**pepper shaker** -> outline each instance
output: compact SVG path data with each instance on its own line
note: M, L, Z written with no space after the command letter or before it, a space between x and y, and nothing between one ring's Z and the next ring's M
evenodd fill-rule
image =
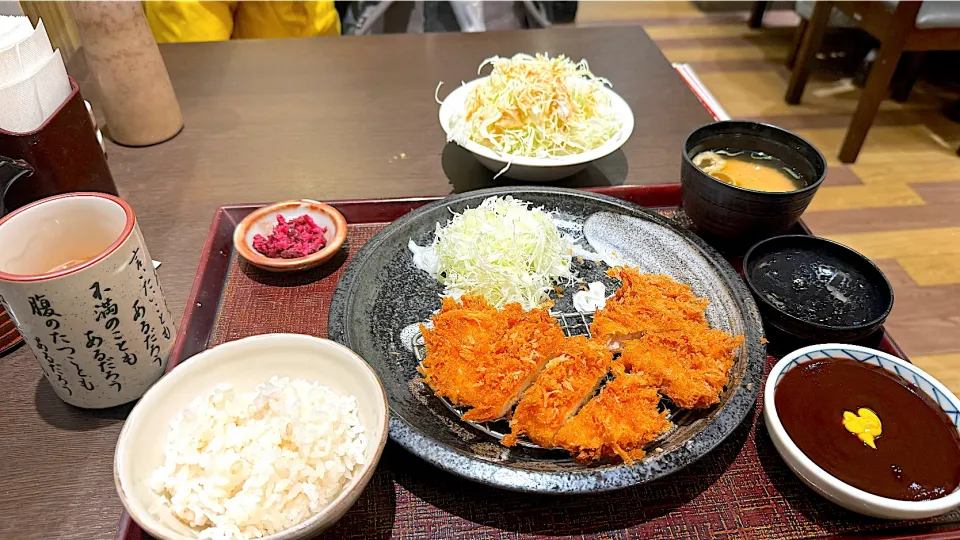
M181 111L164 63L146 20L141 3L125 1L103 2L71 2L71 9L75 19L88 66L97 83L100 93L100 104L106 117L109 136L119 144L130 146L145 146L166 141L179 133L183 126Z

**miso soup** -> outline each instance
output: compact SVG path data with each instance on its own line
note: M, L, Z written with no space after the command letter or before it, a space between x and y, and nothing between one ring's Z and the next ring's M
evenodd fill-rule
M799 172L780 159L764 152L725 148L715 150L703 151L694 156L693 163L705 173L718 180L739 187L752 190L768 192L785 192L794 191L805 187L807 183Z

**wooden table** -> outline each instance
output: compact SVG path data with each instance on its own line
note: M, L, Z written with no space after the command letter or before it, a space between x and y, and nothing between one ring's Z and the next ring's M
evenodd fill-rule
M132 149L108 145L109 162L122 196L133 204L152 255L163 262L160 274L171 310L182 312L210 220L218 205L308 197L327 200L445 194L492 185L492 174L456 146L446 144L438 122L434 91L438 81L445 81L441 97L462 80L474 79L477 65L488 56L541 51L589 59L595 73L608 77L636 114L636 130L622 150L561 185L649 184L677 182L681 142L692 129L712 120L641 28L618 27L475 34L434 34L161 45L187 123L183 132L170 142L148 148ZM0 397L0 538L100 539L113 537L121 510L112 479L113 447L129 406L103 411L86 411L70 407L56 398L28 349L22 348L0 359L5 385ZM81 81L85 96L96 102L81 59L70 72Z

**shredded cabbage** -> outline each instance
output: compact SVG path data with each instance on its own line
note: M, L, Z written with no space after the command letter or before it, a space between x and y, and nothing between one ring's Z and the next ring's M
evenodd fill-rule
M577 64L562 55L552 59L544 54L518 54L509 59L496 56L487 59L479 66L478 73L488 64L492 66L491 74L468 93L463 114L452 117L448 139L460 143L471 140L504 155L543 158L557 157L581 153L597 148L618 134L623 125L612 109L610 98L603 86L611 86L608 80L593 75L584 59Z
M537 307L548 299L548 293L557 282L572 280L571 264L572 242L561 234L549 215L539 208L529 208L531 204L508 197L488 197L477 207L454 215L444 227L437 223L433 245L426 248L418 247L411 239L409 246L418 267L428 272L445 285L444 295L458 298L465 294L480 294L492 305L500 308L509 303L518 302L526 309Z

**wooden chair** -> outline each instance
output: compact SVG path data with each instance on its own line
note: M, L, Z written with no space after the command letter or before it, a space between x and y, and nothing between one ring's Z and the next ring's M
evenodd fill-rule
M790 52L786 61L787 67L792 69L794 65L801 44L816 4L816 0L803 0L795 2L794 9L795 13L800 16L800 21L794 33ZM837 9L832 10L828 20L829 27L844 28L856 28L856 23Z
M752 4L750 15L748 19L748 27L754 29L761 28L764 15L770 3L769 1L756 1Z
M794 2L794 10L801 18L794 35L790 53L786 63L787 67L792 68L815 3L815 0L802 0ZM754 1L748 19L748 28L755 29L762 27L764 15L772 2L766 1ZM855 27L856 25L840 12L833 12L830 18L830 26L845 27Z
M836 8L850 17L863 29L879 40L881 44L840 150L839 156L840 162L851 163L855 161L882 101L890 90L896 69L905 53L919 53L932 50L960 50L960 2L925 2L911 1L889 2L817 1L813 13L804 30L785 97L787 104L798 104L811 71L815 57L822 43L832 8ZM920 71L923 54L912 54L904 61L893 89L895 98L905 100Z

